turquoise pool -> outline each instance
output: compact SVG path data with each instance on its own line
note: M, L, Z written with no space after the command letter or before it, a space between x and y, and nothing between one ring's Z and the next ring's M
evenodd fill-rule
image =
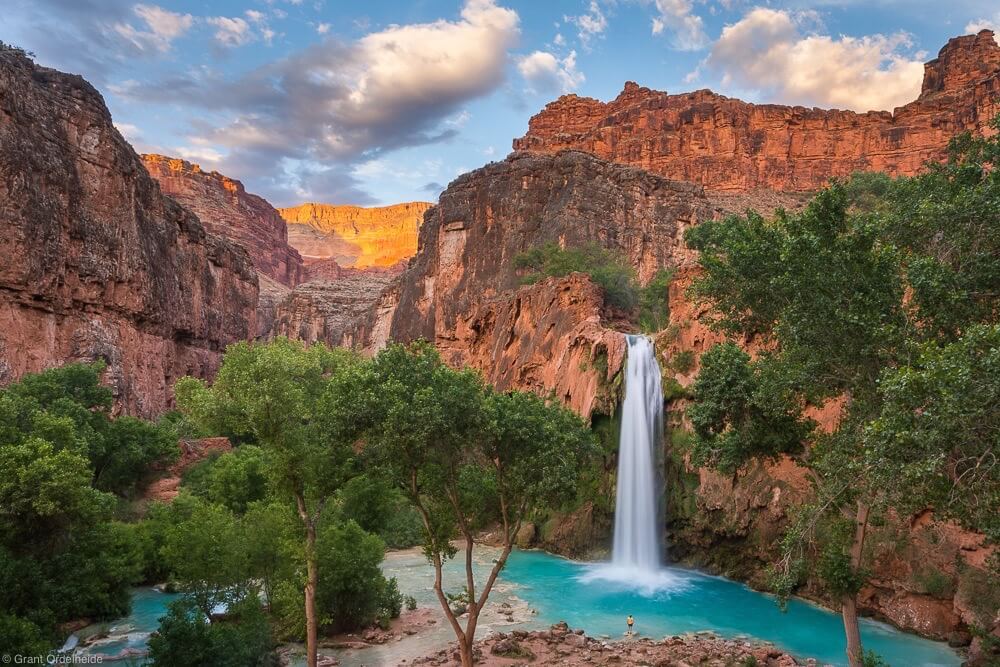
M636 580L596 566L575 562L540 552L515 552L511 557L504 578L517 586L516 594L530 603L544 624L564 619L571 627L584 629L593 636L620 637L625 629L625 618L630 614L636 618L636 632L653 637L709 630L726 637L746 636L768 641L797 656L836 665L846 664L842 622L840 616L801 600L791 600L783 613L772 598L733 581L679 568L665 568L657 580ZM877 652L894 667L953 666L961 664L961 657L946 645L903 633L883 623L864 620L861 629L865 648Z
M479 634L516 629L542 629L561 619L595 637L621 638L625 616L635 616L637 634L654 637L708 630L726 637L748 637L768 641L801 658L817 658L822 664L845 665L843 631L840 616L801 600L792 600L783 614L771 598L730 580L680 568L664 568L658 576L645 579L616 576L616 572L535 551L514 551L484 614ZM179 597L142 587L134 592L132 615L99 628L109 632L108 638L84 650L91 655L100 655L107 661L144 651L149 633L155 630L170 601ZM861 623L865 648L876 651L893 667L957 667L962 658L946 645L903 633L885 624L865 620ZM434 651L454 639L442 616L432 631L379 647L357 651L328 651L342 660L342 665L388 665ZM417 550L388 554L384 565L387 575L397 577L402 592L416 597L420 606L440 612L432 590L433 570ZM461 553L446 565L445 584L449 591L459 591L465 578ZM484 580L496 551L485 547L476 551L475 565L478 581ZM512 624L505 621L497 609L503 601L523 610Z

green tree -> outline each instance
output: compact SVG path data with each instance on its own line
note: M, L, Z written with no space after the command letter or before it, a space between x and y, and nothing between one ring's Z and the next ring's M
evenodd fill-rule
M256 594L256 589L251 583L251 576L242 528L238 519L226 507L208 503L198 498L181 494L171 508L174 519L165 529L161 554L171 573L181 584L184 591L207 618L218 605L230 606Z
M349 480L341 490L340 495L342 515L347 519L355 521L364 531L377 534L383 532L390 520L398 493L395 488L375 474L367 473Z
M264 452L260 447L247 444L238 447L217 457L210 458L200 463L184 477L184 486L194 494L214 503L219 503L239 514L246 512L250 504L265 499L268 493L266 464Z
M118 499L106 491L128 492L153 463L169 459L176 450L157 426L129 418L112 419L110 391L99 383L101 365L72 364L27 376L0 391L0 533L0 609L4 610L3 634L10 634L11 645L27 647L53 644L57 623L82 617L107 618L127 613L130 602L128 588L141 578L142 542L134 528L113 520Z
M419 342L407 347L392 344L375 357L373 384L365 392L375 409L367 437L372 456L417 509L424 525L424 549L435 570L434 591L457 638L463 666L473 664L472 648L479 615L513 546L516 534L527 512L543 504L551 506L573 497L583 458L595 448L590 432L574 413L526 393L497 394L486 388L474 371L447 368L430 344ZM450 606L442 582L442 564L457 553L450 540L457 535L464 542L468 616L464 629ZM500 517L503 548L485 582L478 588L472 565L476 531L487 517Z
M669 290L674 274L674 270L659 269L647 285L639 289L639 310L638 323L641 330L650 333L663 330L668 324L670 315L669 302Z
M267 618L256 599L248 599L230 609L226 620L212 622L196 602L186 597L172 603L166 616L160 619L159 629L149 639L150 657L156 667L200 667L207 665L222 667L266 667L278 664L272 632Z
M811 445L801 460L813 471L817 498L800 512L783 542L784 557L776 569L776 583L786 593L810 563L842 605L851 665L861 665L864 657L857 628L856 593L864 581L863 549L870 518L891 508L927 507L962 518L972 528L990 530L990 521L957 498L995 498L996 473L983 462L995 459L996 437L982 400L990 400L988 330L977 329L977 323L995 323L1000 311L1000 247L998 242L1000 178L990 164L999 155L997 139L963 138L954 145L951 160L914 179L859 178L821 192L800 215L777 214L772 221L755 214L704 224L687 232L690 245L699 250L704 275L693 285L693 295L711 306L715 328L744 340L755 337L763 351L753 360L730 343L704 355L690 415L696 431L695 455L705 462L732 469L750 458L800 452L802 443ZM844 402L841 416L832 433L818 433L802 416L807 405L818 406L835 397Z
M353 376L364 362L355 354L343 349L332 350L323 345L304 346L285 338L267 344L239 343L228 348L218 375L210 387L195 378L183 378L175 388L179 408L197 424L213 432L227 432L252 441L264 449L271 483L276 493L294 504L303 533L303 550L306 568L304 604L308 666L315 667L317 660L317 631L316 594L318 577L317 560L317 523L327 502L354 470L354 454L351 448L358 438L358 421L352 409Z

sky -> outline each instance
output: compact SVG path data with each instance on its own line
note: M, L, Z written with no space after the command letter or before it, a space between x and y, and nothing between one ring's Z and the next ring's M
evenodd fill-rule
M630 80L654 89L679 92L705 88L744 100L859 110L891 109L914 99L919 92L924 62L935 56L948 38L988 28L1000 31L1000 4L995 0L417 0L142 0L2 0L0 40L35 53L37 63L84 76L102 92L118 128L137 150L181 157L236 178L278 207L310 201L340 204L376 205L415 200L432 201L458 175L508 155L512 139L524 134L530 117L560 95L572 93L608 101Z

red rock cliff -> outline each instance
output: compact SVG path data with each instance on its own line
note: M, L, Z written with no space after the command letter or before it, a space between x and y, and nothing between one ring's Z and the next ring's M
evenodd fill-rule
M163 194L115 127L99 93L82 78L37 66L12 50L0 50L0 258L0 382L9 382L26 373L73 360L104 359L108 364L106 376L124 410L150 416L170 405L173 381L185 374L209 377L217 368L225 344L253 336L258 289L257 276L245 250L207 232L197 217Z
M438 205L427 212L420 232L419 251L397 283L385 292L354 342L366 341L376 349L388 340L407 341L423 337L434 342L449 363L476 366L494 385L555 392L585 417L595 410L608 411L606 388L621 366L624 351L623 336L602 323L603 296L585 276L577 275L521 287L514 258L523 251L549 241L571 246L594 242L623 252L636 267L644 282L660 268L674 265L687 254L682 241L683 229L712 215L700 186L673 182L637 169L609 163L585 153L568 151L553 155L518 154L457 178L442 194Z
M941 159L949 139L963 130L982 132L1000 111L1000 50L990 30L950 40L936 59L926 64L922 92L917 100L895 110L863 113L766 104L751 104L703 90L673 96L628 82L619 97L608 103L572 95L562 96L530 120L527 135L514 141L515 150L550 153L569 148L586 151L608 160L639 167L670 178L700 183L712 191L745 191L759 189L806 191L819 189L832 177L845 177L856 171L881 171L896 175L917 174L926 161Z
M198 165L179 159L154 154L142 155L143 163L150 174L159 182L161 189L197 215L210 231L234 241L246 249L258 271L286 286L293 287L305 279L302 259L297 250L289 245L286 225L277 210L261 197L247 192L241 182L214 171L205 173Z

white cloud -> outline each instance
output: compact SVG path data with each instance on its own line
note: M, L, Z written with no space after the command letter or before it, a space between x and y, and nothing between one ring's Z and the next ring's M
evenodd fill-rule
M593 38L601 36L607 28L608 22L599 5L597 0L590 0L587 12L578 16L564 16L564 20L577 26L578 30L578 37L581 43L585 48L589 46L590 42Z
M965 33L977 33L985 29L1000 33L1000 11L998 11L990 18L980 18L970 22L965 27Z
M205 147L195 147L181 146L174 149L177 155L186 160L197 163L204 167L211 169L217 169L224 157L222 153L213 149Z
M134 140L139 139L141 134L139 128L133 124L121 122L115 122L114 125L123 136L130 142Z
M913 45L906 33L887 35L877 34L860 37L803 34L801 22L813 20L812 16L799 16L786 11L756 8L735 24L727 25L712 49L706 64L722 74L722 85L754 90L769 100L794 104L830 106L860 111L890 109L915 99L919 93L923 74L923 63L915 57L908 57L904 52Z
M543 93L556 91L565 93L578 87L585 79L584 75L576 69L576 52L574 51L564 58L560 59L550 52L536 51L518 61L518 70L534 92Z
M240 17L211 17L206 19L207 23L216 28L214 35L215 40L224 47L238 47L246 45L260 39L270 46L276 34L269 26L266 15L262 12L251 9L243 13L246 18Z
M321 35L324 35L328 33L332 27L330 23L319 23L316 27L316 32Z
M696 14L691 0L655 0L655 6L658 13L652 20L652 32L655 36L668 30L672 36L673 46L680 50L699 50L708 45L709 41L704 29L702 18Z
M553 44L557 46L565 46L565 38L561 33L557 33L553 40Z
M217 29L214 35L217 42L224 46L231 47L241 46L249 43L253 41L254 37L250 24L244 19L240 17L211 17L206 19L207 23Z
M155 5L136 4L133 8L133 12L145 23L145 29L135 27L132 23L121 22L115 23L112 27L115 33L124 38L141 51L153 51L166 52L170 50L173 41L190 29L193 23L193 17L189 14L182 14L169 11Z
M468 101L496 91L505 81L510 49L518 44L519 14L493 0L466 0L458 18L423 23L391 26L348 43L331 38L232 78L220 70L196 69L156 82L125 82L116 87L116 94L146 102L165 101L208 109L197 122L187 143L192 146L206 146L225 155L220 170L254 180L261 192L277 201L288 201L291 193L306 190L333 201L334 193L350 192L353 200L362 198L352 166L375 159L392 150L447 140L457 135L468 116L462 111Z

